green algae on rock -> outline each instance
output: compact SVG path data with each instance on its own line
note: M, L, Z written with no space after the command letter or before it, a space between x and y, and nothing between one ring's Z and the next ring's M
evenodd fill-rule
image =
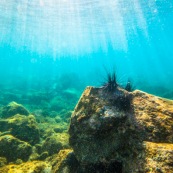
M6 165L7 163L7 159L4 157L0 157L0 167L2 167Z
M51 169L51 165L45 162L41 161L31 161L33 162L28 162L17 165L13 164L8 165L0 168L0 173L52 173Z
M28 143L20 140L16 138L11 135L5 135L0 137L0 155L1 157L5 157L6 158L8 162L14 162L18 159L20 159L24 161L27 161L29 157L32 152L32 146Z
M110 163L114 161L120 163L117 169L122 170L122 172L129 173L150 172L150 166L146 164L148 160L154 159L156 167L152 169L156 172L159 170L172 170L173 165L171 160L172 156L168 157L167 165L162 158L162 164L157 158L155 161L154 155L148 154L152 147L149 146L161 146L166 147L169 143L169 147L173 144L173 101L157 97L137 90L133 92L128 92L118 87L112 94L106 92L101 88L87 87L80 99L72 115L69 131L70 137L69 141L77 159L81 164L88 165L93 164L102 166ZM164 152L160 151L154 149L157 154L160 152L161 156ZM172 147L170 147L168 153L173 153ZM162 169L163 164L166 168ZM147 144L146 149L144 144Z
M15 137L20 139L21 140L28 142L33 145L34 144L38 143L40 139L40 134L38 126L34 116L32 115L27 116L23 115L21 115L17 114L17 115L5 119L1 119L0 122L0 131L13 135Z
M10 102L6 107L5 105L2 109L1 116L3 118L8 118L17 114L26 115L26 116L29 115L29 112L24 106L13 101L14 102Z
M41 147L42 152L48 152L49 155L52 155L58 153L61 149L68 148L69 148L68 141L69 136L68 135L67 133L58 133L54 135L50 135L52 136L45 138L47 139L43 142L42 149Z
M53 155L55 156L51 158L50 157L48 161L52 164L52 171L55 173L63 173L61 172L70 173L75 173L75 172L77 173L77 169L79 165L79 164L74 155L73 150L69 149L64 149L66 150L61 150L57 155Z

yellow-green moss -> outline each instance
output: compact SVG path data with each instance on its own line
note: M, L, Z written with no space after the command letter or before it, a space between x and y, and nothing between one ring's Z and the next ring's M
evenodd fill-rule
M19 165L12 164L10 165L5 166L0 168L0 173L32 173L30 172L36 173L51 172L51 167L48 163L41 161L32 161L34 162L29 162L23 163Z
M60 151L57 156L55 160L56 160L56 163L53 167L53 172L56 172L61 171L59 170L63 168L63 163L67 157L69 153L70 153L74 150L68 149L64 149L66 150L60 150Z
M144 142L145 150L145 162L144 160L145 166L144 166L146 173L158 173L159 171L163 173L172 173L173 171L173 144L161 143Z

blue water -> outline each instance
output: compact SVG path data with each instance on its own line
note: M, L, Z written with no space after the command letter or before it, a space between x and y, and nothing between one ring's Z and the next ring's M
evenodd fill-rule
M61 76L65 74L70 81L64 84L65 89L72 88L76 88L81 91L88 85L94 85L99 86L104 82L105 68L109 70L116 69L116 73L120 84L125 84L129 78L136 88L167 98L173 99L173 69L173 0L132 0L130 1L124 0L28 0L22 1L18 0L0 0L0 86L11 89L14 86L27 87L32 87L36 83L41 89L43 85L51 85L53 91L54 85L59 85Z

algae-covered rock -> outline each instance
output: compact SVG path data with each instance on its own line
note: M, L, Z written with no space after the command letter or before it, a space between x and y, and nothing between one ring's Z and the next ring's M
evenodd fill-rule
M15 115L16 114L27 115L25 116L29 115L29 112L24 106L13 101L14 102L10 102L6 107L5 105L2 109L1 116L3 118L8 118Z
M124 149L127 148L131 148L130 145L135 142L138 137L139 130L135 131L135 124L130 124L131 120L133 121L132 113L132 109L127 105L123 111L123 104L128 104L132 96L120 89L118 95L110 95L107 93L101 92L104 90L90 87L86 89L77 105L71 118L71 122L69 130L70 136L70 144L73 148L76 156L79 161L90 164L96 164L105 160L109 160L113 159L122 160L122 155L128 155L132 152ZM122 100L119 100L122 94ZM120 154L116 155L118 150ZM131 137L133 140L128 139Z
M49 154L50 155L54 154L59 152L60 149L62 149L62 145L56 138L56 136L52 135L54 136L51 136L47 138L46 139L44 143L43 144L42 149L43 151L47 151Z
M163 143L157 143L143 141L143 148L141 151L141 152L136 153L136 157L134 157L130 160L129 160L124 168L124 172L145 173L172 173L173 171L173 144Z
M150 159L155 161L155 165L157 165L157 169L154 168L156 172L161 169L162 165L166 165L171 171L173 166L172 161L172 156L170 156L173 151L171 147L168 153L170 152L167 165L165 160L160 164L159 158L155 159L154 155L148 154L151 147L144 148L146 142L143 141L153 142L153 146L157 146L157 144L163 148L167 145L171 146L173 142L173 101L160 98L137 90L133 92L128 92L118 87L112 92L106 91L102 88L87 87L80 99L72 115L69 131L70 136L69 141L74 151L76 157L79 162L84 165L94 165L95 169L98 164L100 168L104 165L108 165L112 162L117 171L128 173L134 172L135 173L149 169L146 163L148 163ZM163 150L155 150L155 153L161 154L160 158L165 158Z
M20 140L16 138L11 135L4 135L6 136L1 136L0 139L0 155L1 157L5 157L6 158L8 162L13 162L17 160L18 159L22 159L23 161L27 161L29 157L29 156L32 152L32 148L31 145L26 142Z
M69 137L67 133L60 133L52 135L51 136L46 138L46 139L43 143L41 150L43 152L48 152L49 155L57 154L61 149L69 148L68 141Z
M173 172L173 144L161 143L144 142L144 156L145 156L143 160L144 160L143 164L145 169L141 171L146 172L158 172L169 173Z
M4 157L0 157L0 167L5 166L7 163L7 159Z
M49 137L54 134L55 135L57 133L63 133L67 132L68 126L69 125L65 122L56 123L54 120L54 122L52 121L51 123L50 119L54 119L49 117L48 119L49 121L45 123L46 122L42 123L38 123L38 126L40 130L40 134L44 140L45 139L48 137Z
M61 150L56 156L55 154L53 158L49 158L49 160L48 160L52 165L52 171L55 173L77 173L77 171L79 164L74 155L73 150L69 149L64 149L66 150Z
M173 143L173 101L154 96L137 90L133 92L133 98L132 102L134 115L135 119L135 123L141 128L145 136L145 140L148 141L164 143Z
M45 162L41 161L31 161L33 162L28 162L17 165L13 164L8 165L0 168L0 173L52 173L51 169L51 165Z
M21 140L29 142L31 144L35 144L39 142L40 138L39 129L37 125L37 123L34 116L32 115L26 116L17 114L17 115L11 117L6 119L1 119L0 122L0 131L4 132L0 135L2 136L4 134L10 134L17 138L19 138Z

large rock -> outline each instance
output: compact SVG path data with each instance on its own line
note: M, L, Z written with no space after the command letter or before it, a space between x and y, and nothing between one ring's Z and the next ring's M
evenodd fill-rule
M31 145L26 142L20 140L16 138L11 135L5 135L0 137L0 155L1 157L5 157L6 158L8 162L13 162L17 160L18 159L20 159L24 161L27 161L29 157L32 152L32 148Z
M160 98L137 90L133 92L128 92L118 87L114 92L110 92L106 91L102 88L87 87L80 99L71 118L71 122L69 130L70 136L69 142L73 149L77 159L81 164L88 165L92 164L99 165L99 164L103 165L111 163L119 163L118 170L122 168L124 173L139 172L144 172L149 169L151 165L144 164L153 159L157 168L152 168L152 169L163 170L165 169L161 167L165 165L171 170L173 166L171 161L171 157L168 157L168 164L164 163L164 159L160 161L154 158L156 154L163 154L162 158L164 158L164 150L153 151L154 154L150 154L153 146L157 146L157 144L168 150L168 153L173 153L172 142L173 144L173 101Z
M40 138L39 127L38 129L37 123L34 116L32 115L26 116L17 114L17 115L14 116L6 119L1 119L0 122L0 130L2 133L0 134L1 136L5 134L10 134L21 140L28 142L31 144L35 144L39 142Z

